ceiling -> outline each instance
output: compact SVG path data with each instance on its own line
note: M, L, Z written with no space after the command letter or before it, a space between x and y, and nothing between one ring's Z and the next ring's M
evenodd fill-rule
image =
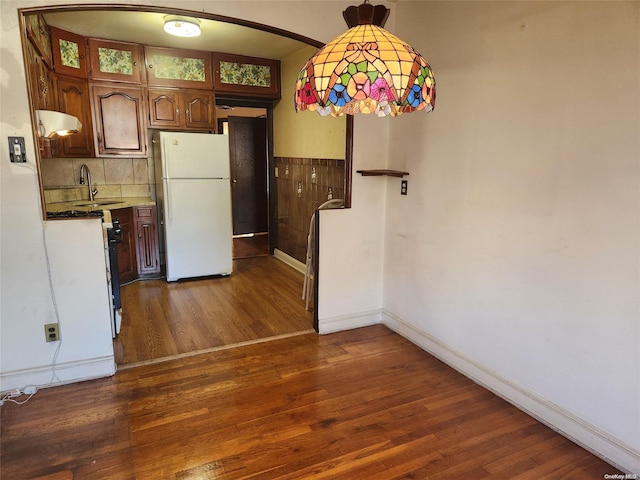
M125 41L154 46L212 51L275 59L280 59L308 45L300 41L241 25L201 18L201 36L191 38L179 38L165 33L163 29L165 13L112 10L81 10L44 14L47 24L88 37Z

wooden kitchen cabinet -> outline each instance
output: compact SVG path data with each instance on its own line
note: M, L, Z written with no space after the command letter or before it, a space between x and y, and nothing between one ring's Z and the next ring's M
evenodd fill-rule
M89 76L92 80L117 81L139 84L144 82L143 53L143 49L142 45L124 42L111 41L91 38L88 41L90 63Z
M121 283L125 283L135 279L138 277L136 252L137 254L132 208L124 208L111 210L111 217L120 221L120 225L122 232L122 242L117 244L118 266L118 270Z
M160 271L160 266L158 236L158 230L156 218L156 206L138 206L133 208L134 224L136 240L137 264L137 271L140 276L158 274Z
M125 86L121 84L93 84L90 86L92 97L92 109L95 134L94 144L97 156L120 156L139 157L146 156L147 149L144 92L142 87L132 86Z
M182 90L149 88L148 93L149 119L149 126L155 128L187 130L198 130L215 131L216 127L215 110L215 95L211 92L196 90Z
M205 51L187 50L144 46L144 51L146 66L147 80L148 86L159 86L211 90L213 86L211 62L211 53Z
M58 107L59 111L72 115L78 118L82 124L82 130L77 134L67 136L58 139L58 149L57 156L62 157L94 157L93 125L92 125L89 87L87 81L79 78L58 76L56 80Z
M26 26L26 30L27 36L42 58L49 68L53 68L51 46L51 39L48 25L41 14L33 14L25 16Z
M212 53L213 61L214 92L221 93L237 94L277 99L281 97L280 86L280 61L276 60L238 55L218 53Z
M83 78L87 78L88 69L87 46L86 38L80 35L50 26L52 53L55 73Z
M27 57L30 87L35 110L56 110L56 96L53 79L53 74L42 55L36 49L31 43L27 43Z

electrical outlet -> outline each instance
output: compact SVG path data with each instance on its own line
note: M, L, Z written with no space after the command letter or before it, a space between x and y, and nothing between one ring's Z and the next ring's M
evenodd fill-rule
M47 342L59 341L60 337L59 324L57 323L53 323L51 324L47 324L44 326L45 330L45 338Z
M407 195L407 187L408 181L406 180L402 180L401 183L401 195Z

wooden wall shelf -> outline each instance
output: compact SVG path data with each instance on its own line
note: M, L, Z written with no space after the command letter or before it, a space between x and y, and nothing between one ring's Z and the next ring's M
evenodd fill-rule
M357 170L357 173L359 173L363 176L389 176L401 178L410 173L402 171L395 170L381 169L375 170Z

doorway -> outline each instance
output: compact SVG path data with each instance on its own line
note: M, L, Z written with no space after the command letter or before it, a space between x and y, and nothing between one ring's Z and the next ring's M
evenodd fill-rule
M233 243L233 259L270 255L271 251L270 246L271 235L269 217L269 146L268 109L259 107L238 107L226 104L217 106L218 132L229 136L230 162L232 193Z

